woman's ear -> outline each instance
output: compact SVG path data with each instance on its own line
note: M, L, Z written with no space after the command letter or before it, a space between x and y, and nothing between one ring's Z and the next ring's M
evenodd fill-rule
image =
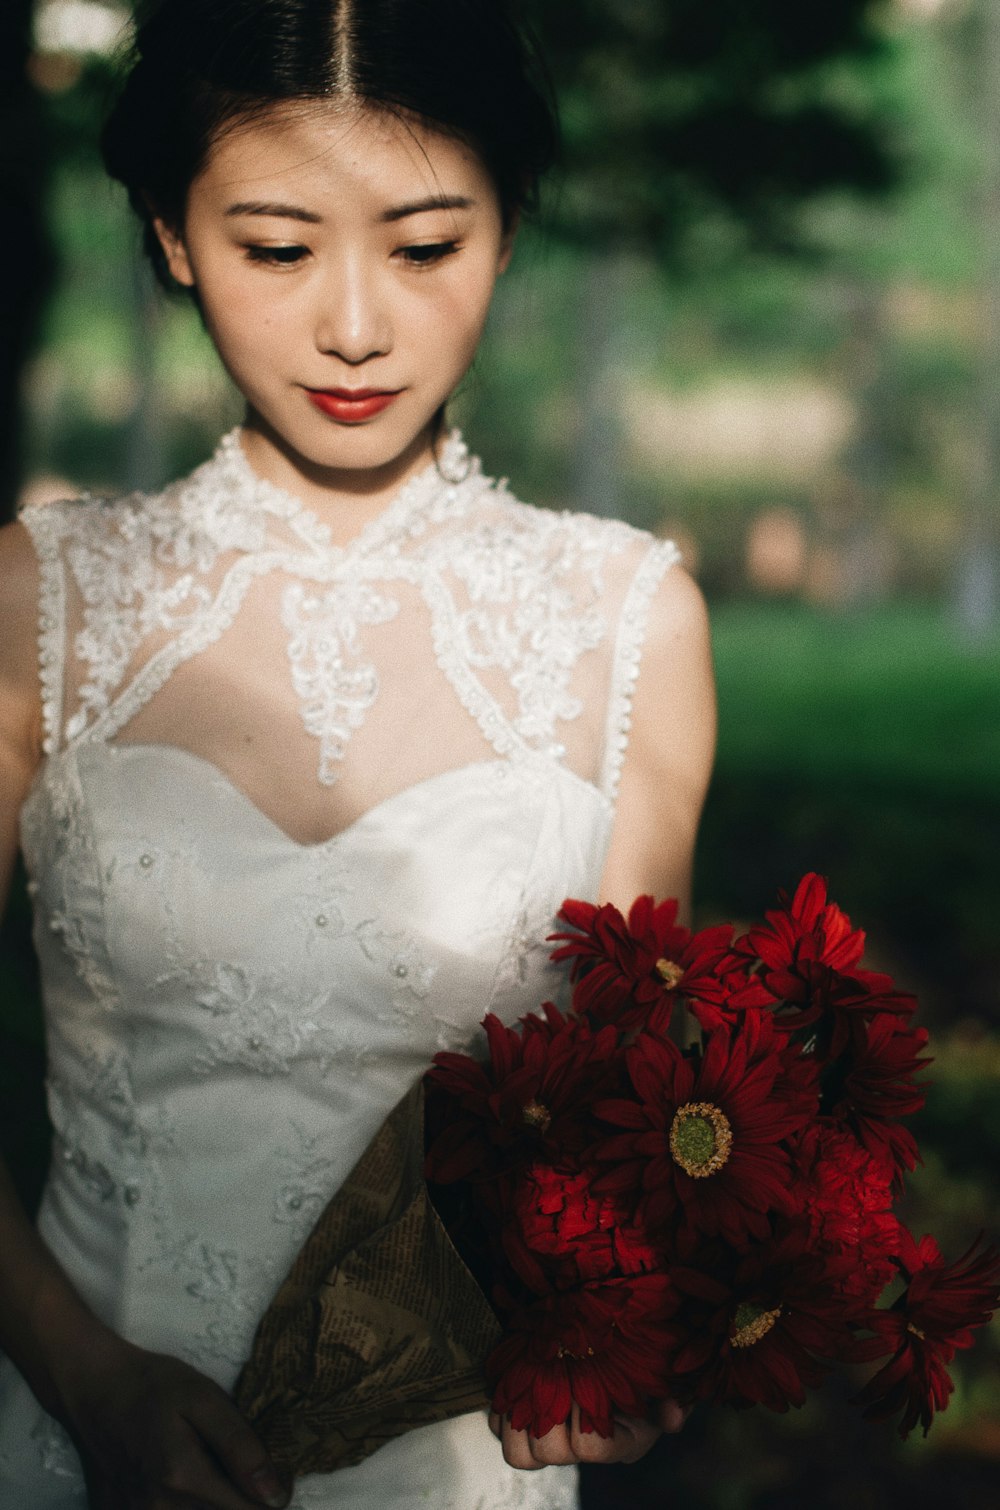
M170 273L177 283L188 288L194 288L195 278L184 239L181 233L150 205L153 227L163 249Z
M520 213L515 209L505 229L501 243L498 264L498 274L505 273L510 264L513 254L516 237L520 222Z

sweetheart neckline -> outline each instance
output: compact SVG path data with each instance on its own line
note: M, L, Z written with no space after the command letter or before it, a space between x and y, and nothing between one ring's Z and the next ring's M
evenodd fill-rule
M607 814L613 814L614 805L598 786L565 767L553 763L540 756L528 754L513 760L508 757L497 757L467 762L413 782L377 802L327 839L303 843L286 831L214 762L180 745L154 741L128 741L116 744L99 741L80 741L46 758L41 764L25 800L24 807L44 788L48 774L56 762L71 756L78 758L82 750L101 750L114 753L116 759L126 752L180 758L209 774L237 804L246 810L281 843L289 846L300 855L313 856L335 847L373 818L381 815L399 801L447 780L502 768L515 770L521 765L538 769L542 766L556 778L563 778L596 799Z

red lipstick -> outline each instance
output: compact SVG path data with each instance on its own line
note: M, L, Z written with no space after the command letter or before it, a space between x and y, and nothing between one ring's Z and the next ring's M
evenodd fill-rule
M371 418L385 410L403 390L390 391L369 389L358 389L307 390L310 399L322 412L339 421L350 423L357 423Z

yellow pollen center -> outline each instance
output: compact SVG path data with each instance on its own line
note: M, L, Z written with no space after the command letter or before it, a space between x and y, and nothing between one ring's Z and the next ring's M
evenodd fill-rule
M737 1306L733 1323L734 1328L729 1338L730 1346L739 1349L746 1349L756 1344L771 1330L781 1315L781 1307L765 1310L751 1303L744 1302Z
M926 1341L926 1333L912 1322L907 1322L907 1331L915 1336L922 1341Z
M675 990L685 974L683 967L675 962L665 958L661 958L656 961L655 968L665 984L666 990Z
M581 1354L575 1353L560 1343L557 1349L557 1355L559 1359L568 1358L580 1361L583 1357L594 1357L594 1349L590 1346L587 1347L585 1354Z
M669 1136L670 1152L675 1162L692 1178L705 1178L719 1172L727 1163L733 1144L732 1126L723 1112L710 1102L686 1103L678 1109L672 1121Z
M544 1134L548 1129L552 1120L550 1111L541 1103L535 1100L531 1100L525 1104L522 1110L522 1117L524 1122Z

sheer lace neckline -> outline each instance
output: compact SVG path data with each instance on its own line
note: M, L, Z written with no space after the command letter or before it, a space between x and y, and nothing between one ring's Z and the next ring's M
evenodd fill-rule
M313 548L345 555L380 547L397 535L419 534L437 505L467 501L471 484L484 485L480 461L472 456L460 432L454 428L445 438L438 457L408 479L385 506L342 545L332 541L330 526L296 494L261 477L254 469L241 443L242 427L236 427L221 439L214 455L194 476L186 493L191 507L199 511L206 486L216 495L221 481L223 494L241 503L252 518L264 514L283 521L302 541Z

